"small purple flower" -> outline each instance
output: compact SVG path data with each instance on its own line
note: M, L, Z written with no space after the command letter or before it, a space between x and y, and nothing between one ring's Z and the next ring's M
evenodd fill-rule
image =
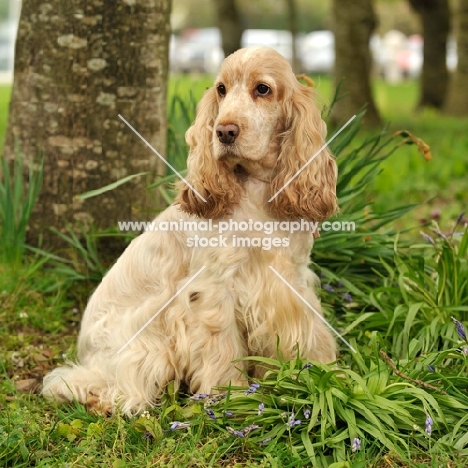
M212 419L217 419L217 418L214 412L212 411L214 410L209 409L205 409L206 414Z
M357 451L361 450L361 440L358 438L354 438L353 441L352 447L352 451L353 453Z
M353 299L350 293L342 293L342 295L343 299L347 302L352 302Z
M304 417L307 421L310 417L311 413L310 409L306 409L303 411Z
M190 423L189 422L185 422L173 421L170 426L170 431L172 431L184 429L188 428L190 425Z
M427 234L423 232L420 232L420 233L425 241L426 241L434 245L435 245L435 243L432 237Z
M304 364L304 365L302 369L310 370L313 366L313 364L311 363L308 363Z
M241 431L236 430L229 426L226 426L226 430L232 435L236 437L243 438L245 437L243 432Z
M447 236L444 234L438 229L432 229L432 230L439 238L443 238L441 239L447 240Z
M258 406L258 414L259 416L263 414L264 410L265 407L263 402L261 402Z
M334 290L333 286L329 284L325 284L323 287L326 291L330 292L334 292Z
M435 372L435 367L431 365L428 365L427 367L430 372Z
M176 421L171 424L170 429L172 431L176 430L177 428L180 424L180 422L178 421Z
M453 317L451 317L454 324L455 324L457 331L458 334L462 340L467 341L467 339L465 329L463 324L455 318Z
M243 432L244 436L248 436L252 431L257 429L261 427L260 426L255 424L252 424L242 429L242 434Z
M252 394L254 393L260 388L260 384L254 383L252 383L248 389L243 393L246 395Z
M231 417L235 414L233 412L228 410L224 410L223 412L226 417Z
M196 401L201 400L203 400L209 397L211 395L207 394L199 393L201 394L195 394L190 397L191 399Z
M426 434L430 436L432 432L433 421L431 417L428 414L425 423L425 430Z
M295 415L292 411L289 417L288 422L285 424L289 427L293 427L297 425L301 424L301 420L295 420Z

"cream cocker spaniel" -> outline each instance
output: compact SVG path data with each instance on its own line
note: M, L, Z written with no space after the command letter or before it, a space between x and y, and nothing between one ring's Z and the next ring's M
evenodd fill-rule
M185 385L190 392L209 393L219 385L245 386L249 375L260 376L262 370L246 361L232 362L250 355L276 357L278 350L286 359L300 353L304 358L326 362L335 361L336 344L329 330L291 289L288 284L320 313L320 304L314 292L317 278L308 267L314 238L311 231L281 232L223 232L227 244L202 247L188 246L193 236L219 238L218 231L163 231L150 230L140 235L133 241L104 278L92 296L85 311L78 340L77 362L54 370L44 378L43 394L58 401L77 400L91 409L107 413L118 407L126 414L137 413L154 404L170 380ZM196 120L185 135L189 146L187 183L180 181L176 201L156 218L155 222L211 219L215 222L265 222L303 220L321 222L336 211L336 164L328 150L324 149L304 168L307 162L324 144L326 126L314 101L313 88L299 84L287 60L270 48L250 47L239 50L225 59L213 87L207 90L198 106ZM235 245L235 236L269 238L281 235L282 245L269 248ZM289 182L276 197L268 201ZM270 266L282 276L277 276Z

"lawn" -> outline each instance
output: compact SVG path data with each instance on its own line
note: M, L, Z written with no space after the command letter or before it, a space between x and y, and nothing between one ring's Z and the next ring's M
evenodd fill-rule
M196 400L170 387L159 407L131 419L118 414L105 418L87 413L81 405L59 406L47 402L35 393L44 373L75 355L76 336L85 302L103 268L95 251L95 237L88 236L84 250L76 249L77 265L87 265L78 272L71 266L38 254L26 254L19 266L6 261L6 242L0 246L0 357L0 466L26 467L247 467L328 466L332 468L359 467L465 467L468 454L468 344L463 324L468 325L468 233L462 213L467 204L468 140L468 119L450 119L433 112L414 113L418 87L411 81L391 86L380 81L375 82L376 100L390 126L387 134L363 130L354 124L332 143L341 173L338 188L342 211L338 219L356 221L356 232L322 234L313 251L314 268L322 279L322 300L327 318L358 351L354 354L342 343L337 368L316 363L268 361L269 371L258 387L225 389L225 398ZM183 168L186 150L182 137L193 116L193 107L211 80L205 76L174 78L170 84L168 119L170 127L168 157L178 168ZM430 145L433 158L426 162L416 145L400 145L404 138L391 136L396 130L407 130ZM0 88L0 136L4 133L10 88ZM316 86L326 99L331 99L332 87L328 77L316 77Z

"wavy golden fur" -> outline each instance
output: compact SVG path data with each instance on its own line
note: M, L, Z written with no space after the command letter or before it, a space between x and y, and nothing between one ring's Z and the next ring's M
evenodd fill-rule
M320 314L320 304L314 292L318 280L308 267L314 234L304 230L293 232L243 231L244 245L237 245L239 234L230 224L222 244L219 232L194 227L190 232L179 230L170 232L149 230L135 239L105 277L92 296L84 314L78 341L78 362L54 370L44 378L43 395L61 401L76 399L96 411L111 412L118 406L127 414L136 413L157 402L167 383L174 380L192 392L209 393L218 385L247 385L248 375L260 376L261 369L233 360L252 355L272 357L279 351L286 357L293 357L299 351L303 357L330 363L335 359L335 342L326 326L269 267L273 268ZM177 201L155 219L155 223L212 220L216 223L259 221L263 223L293 220L322 221L336 212L336 164L328 150L324 149L311 160L325 143L326 127L313 98L313 89L299 84L286 60L272 49L252 47L240 50L225 59L213 88L206 91L199 105L195 122L185 135L190 148L187 179L190 185L180 182ZM206 247L190 245L195 236L205 237ZM270 246L278 235L281 239L281 246ZM184 287L203 266L203 271L181 292ZM148 322L147 327L132 341L133 336ZM272 201L267 201L289 183Z

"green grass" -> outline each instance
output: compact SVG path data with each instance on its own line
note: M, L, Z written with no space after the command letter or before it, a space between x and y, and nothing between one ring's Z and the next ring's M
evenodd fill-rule
M10 86L0 86L0 148L3 148L5 132L7 126L8 116L8 112L10 99L12 87Z
M355 219L359 229L353 234L327 234L318 239L313 257L323 282L322 301L328 318L359 351L354 355L343 344L338 369L316 363L310 368L297 359L289 362L263 360L269 369L258 391L245 396L245 389L230 389L224 399L195 401L169 387L161 405L138 417L127 418L117 414L107 418L88 414L79 404L57 407L31 392L46 372L76 353L76 335L87 296L102 273L94 239L79 240L69 233L78 256L54 271L43 267L44 257L27 255L14 271L6 264L0 264L0 440L0 466L29 467L69 466L80 467L265 467L310 466L338 468L353 467L465 467L468 454L468 378L466 349L450 317L468 324L468 234L450 236L456 218L468 200L464 187L468 165L467 120L446 119L433 112L413 113L417 90L414 81L391 87L379 81L374 84L377 98L392 131L406 129L430 144L434 159L426 162L415 146L393 147L403 140L350 128L332 144L340 169L339 189L344 219ZM181 170L184 166L186 147L181 141L192 117L193 108L212 79L201 76L171 80L169 103L170 139L169 158ZM427 230L433 241L395 235L395 227L410 227L431 216L433 209L441 210L441 223ZM0 88L0 136L5 126L9 88ZM316 78L317 88L327 98L331 98L331 81L325 77ZM432 198L431 203L409 213L399 206ZM187 428L170 431L173 420L191 424ZM432 435L425 433L425 422L429 414L433 420ZM357 436L362 442L361 450L352 452L352 442ZM293 413L300 424L287 425ZM247 434L246 426L259 426ZM213 411L216 419L209 417L206 409ZM303 415L310 408L310 419ZM259 415L259 403L265 407ZM460 223L455 230L464 231Z

